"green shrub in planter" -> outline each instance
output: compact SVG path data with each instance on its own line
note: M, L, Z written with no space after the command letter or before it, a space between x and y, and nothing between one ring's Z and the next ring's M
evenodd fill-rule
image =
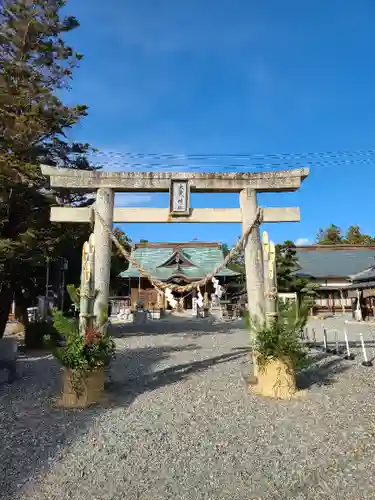
M300 336L300 328L295 324L290 324L279 319L271 325L259 329L256 333L254 346L259 367L265 366L271 360L290 360L293 369L301 369L309 365L308 351L301 341Z
M77 396L81 395L84 385L85 378L91 373L104 370L108 366L115 355L115 344L112 338L106 330L107 318L104 310L101 315L101 326L87 327L82 335L75 320L67 317L60 311L53 311L53 321L54 327L66 340L65 345L53 348L52 352L56 360L70 373L69 377L73 388ZM48 344L51 339L46 334L45 340Z
M308 351L301 341L301 334L307 322L308 316L308 307L298 306L291 304L289 306L285 305L279 309L279 313L277 318L271 325L259 325L252 323L248 313L245 316L245 325L247 329L252 329L254 334L254 349L256 354L256 358L259 366L265 366L270 359L289 359L294 369L304 368L310 364L308 355Z

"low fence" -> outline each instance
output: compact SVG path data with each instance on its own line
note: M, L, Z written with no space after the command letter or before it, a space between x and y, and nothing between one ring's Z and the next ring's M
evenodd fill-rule
M332 310L333 307L337 310L342 310L343 308L346 310L351 310L352 306L352 300L349 298L333 298L335 299L329 298L316 298L315 300L315 304L316 308L321 309L325 309Z

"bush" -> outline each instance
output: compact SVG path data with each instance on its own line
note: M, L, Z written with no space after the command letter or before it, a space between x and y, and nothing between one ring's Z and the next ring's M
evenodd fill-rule
M91 371L108 365L115 354L115 344L112 338L109 334L102 331L101 327L87 328L83 336L81 335L76 321L63 315L61 311L53 311L53 329L66 339L65 345L61 347L57 347L52 350L55 357L63 367L73 370L86 371ZM46 342L50 342L50 336L46 335Z
M309 364L308 351L306 347L301 343L300 336L300 329L279 320L268 327L263 327L257 331L254 344L258 365L263 366L272 359L289 359L295 369L304 368Z
M41 349L47 346L44 340L44 336L48 335L51 340L50 341L53 345L57 345L60 339L60 335L52 324L46 321L29 322L25 329L25 342L26 348L31 349Z
M254 333L254 348L259 366L263 366L272 359L289 359L295 369L303 368L309 365L308 350L301 342L301 334L307 322L308 316L308 309L305 307L297 307L293 304L288 307L282 307L277 318L271 325L259 325L252 323L248 315L244 317L247 328L252 328Z
M60 346L52 349L53 354L57 361L65 368L71 370L71 380L74 390L78 396L82 394L85 378L88 372L94 371L108 366L115 355L115 344L111 336L107 333L106 329L108 318L103 309L100 327L88 327L82 336L76 321L72 318L68 318L60 311L53 311L53 323L55 330L66 339L65 346ZM51 341L50 337L46 334L45 339L47 343Z

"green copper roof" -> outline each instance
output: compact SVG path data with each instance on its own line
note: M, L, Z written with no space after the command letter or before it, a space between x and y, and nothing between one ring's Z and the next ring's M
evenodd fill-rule
M341 246L338 245L334 247L318 248L297 248L297 255L300 268L294 274L301 276L303 275L318 278L341 277L346 278L367 269L375 263L375 247L369 248L364 247L360 248L353 246L351 249L349 245Z
M170 267L162 266L174 255L174 249L171 247L140 247L135 249L132 254L133 258L146 270L155 278L161 280L167 280L175 274L182 274L190 279L202 278L211 272L223 262L224 258L223 253L221 248L217 246L186 247L181 244L179 246L181 256L189 261L194 266L182 267L179 269L177 265ZM140 273L131 263L129 268L118 275L123 278L142 276ZM217 276L236 276L239 274L225 267Z

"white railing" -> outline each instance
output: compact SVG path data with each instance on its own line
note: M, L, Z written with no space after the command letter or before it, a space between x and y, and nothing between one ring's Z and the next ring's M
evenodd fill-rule
M332 308L333 305L336 309L338 308L342 308L343 306L346 308L350 308L352 303L350 298L343 298L345 299L338 298L330 299L322 298L318 298L314 300L317 307L326 308Z

